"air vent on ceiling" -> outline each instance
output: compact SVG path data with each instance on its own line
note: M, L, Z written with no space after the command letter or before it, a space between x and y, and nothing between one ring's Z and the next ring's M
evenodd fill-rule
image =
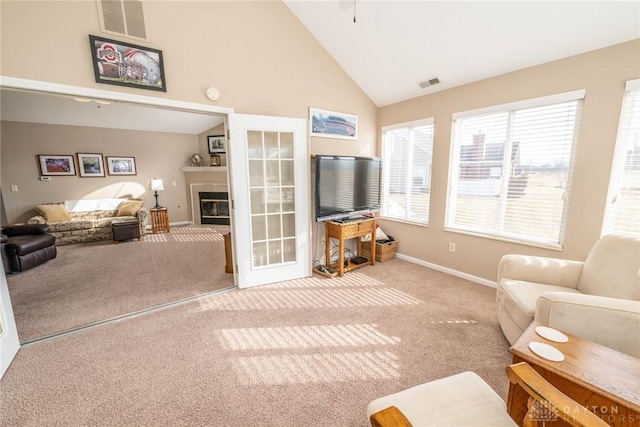
M424 89L424 88L440 83L439 79L437 78L431 78L433 79L426 80L418 83L420 87Z
M147 40L144 16L143 4L141 0L96 0L98 7L99 16L101 27L104 32L127 36L135 39Z

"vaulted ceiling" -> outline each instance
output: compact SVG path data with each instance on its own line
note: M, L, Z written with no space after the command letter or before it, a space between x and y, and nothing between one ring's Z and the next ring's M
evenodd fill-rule
M316 1L282 0L337 62L379 107L517 70L635 39L640 38L640 1L543 1L484 1L328 0ZM421 89L418 82L438 78L441 83Z

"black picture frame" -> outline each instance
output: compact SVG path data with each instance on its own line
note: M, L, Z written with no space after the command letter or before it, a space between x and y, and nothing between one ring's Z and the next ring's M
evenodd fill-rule
M93 67L96 82L121 86L133 87L151 90L166 92L166 84L162 51L98 36L89 35Z
M209 154L225 152L225 135L211 135L207 137L208 139L208 150Z

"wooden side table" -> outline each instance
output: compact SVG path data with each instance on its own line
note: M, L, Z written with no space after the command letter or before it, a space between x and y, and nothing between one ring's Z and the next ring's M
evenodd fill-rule
M640 361L633 357L589 341L567 334L569 341L565 343L558 343L547 340L538 335L534 330L539 324L533 322L510 349L513 356L513 363L525 362L532 366L541 376L562 392L600 417L608 424L614 426L636 426L640 424L640 395L638 387L640 383ZM528 394L518 385L510 384L507 405L508 412L515 422L522 426L527 409ZM560 362L553 362L538 356L529 349L529 344L533 341L548 344L562 352L565 358ZM560 420L549 419L543 420L545 426L566 425Z
M168 208L152 208L149 210L151 219L152 233L170 232L170 229L168 217Z
M375 265L375 244L376 222L374 217L369 219L358 220L342 223L330 221L325 223L326 265L338 270L338 274L341 278L345 272L368 265ZM362 245L359 237L363 236L368 234L371 234L371 241L375 243L371 245L370 256L366 261L359 264L355 264L350 261L345 262L344 257L345 239L358 238L357 243L357 255L362 257ZM339 242L339 250L338 261L335 263L331 263L330 244L330 238L336 238Z

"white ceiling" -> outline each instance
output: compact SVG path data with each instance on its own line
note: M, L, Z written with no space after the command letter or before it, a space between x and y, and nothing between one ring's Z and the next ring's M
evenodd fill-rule
M337 62L379 107L494 76L635 39L640 38L640 1L518 1L477 1L324 0L320 1L284 0L284 2ZM419 87L418 82L438 77L442 83L423 89ZM356 19L354 24L354 3Z
M223 117L214 115L155 108L127 103L113 102L102 104L92 100L88 102L78 102L74 97L2 88L0 95L0 110L2 120L9 121L107 128L198 135L222 123Z

